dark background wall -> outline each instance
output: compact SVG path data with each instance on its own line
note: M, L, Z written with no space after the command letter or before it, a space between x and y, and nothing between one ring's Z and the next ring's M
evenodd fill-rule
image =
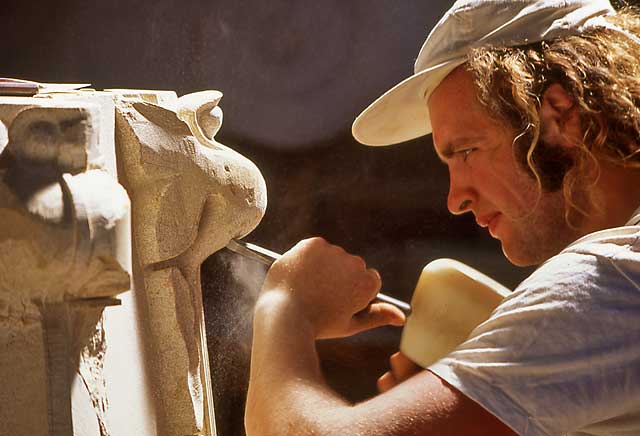
M268 183L269 205L264 221L247 239L281 252L303 237L319 234L361 256L381 271L386 292L409 301L420 270L429 260L440 257L456 257L512 287L527 273L511 267L502 257L499 245L476 227L472 217L452 217L446 212L447 173L434 155L429 137L390 148L368 148L351 139L350 124L359 111L392 85L411 74L414 59L427 33L452 2L444 0L296 0L191 0L123 1L69 0L58 2L4 0L0 12L0 75L52 82L91 82L96 89L111 88L170 89L182 93L216 88L226 94L221 103L226 119L217 138L255 161ZM251 307L265 271L224 251L213 255L203 266L206 313L219 434L225 436L242 434L242 416L249 361ZM353 401L374 393L376 376L386 369L386 357L398 347L399 329L388 328L340 341L325 341L318 346L330 383Z

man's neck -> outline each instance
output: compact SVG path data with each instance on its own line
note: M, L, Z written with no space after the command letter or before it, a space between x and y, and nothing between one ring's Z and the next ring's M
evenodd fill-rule
M616 227L623 226L628 222L640 206L640 172L640 168L626 168L606 162L600 162L601 174L594 189L598 210L594 211L588 224L585 233Z

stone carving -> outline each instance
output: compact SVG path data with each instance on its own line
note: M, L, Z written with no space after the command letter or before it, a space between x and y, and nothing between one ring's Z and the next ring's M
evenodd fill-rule
M110 433L105 413L106 398L102 365L105 341L101 320L104 307L118 303L112 297L130 288L127 268L118 258L119 232L126 231L129 199L106 163L110 159L94 125L108 107L85 100L52 102L45 99L9 98L1 100L0 111L0 251L0 373L3 387L0 391L0 434L22 435L43 434L72 435L72 385L76 384L93 402L91 417L104 436Z
M212 90L177 98L174 92L122 90L99 92L87 90L25 98L0 97L0 380L0 435L177 436L215 436L215 428L200 281L200 265L207 256L225 246L231 238L242 237L258 225L266 206L266 186L258 169L247 159L217 142L214 137L222 122L222 112L217 105L223 94Z
M116 90L116 135L120 176L132 200L132 217L135 248L134 275L137 289L144 289L147 307L149 342L156 395L159 400L158 419L166 435L214 434L212 398L209 375L200 281L200 264L212 253L225 246L231 238L241 237L253 230L263 216L266 205L266 187L260 172L251 161L215 141L214 137L222 122L222 112L217 105L223 95L215 90L191 94L178 98L169 94Z

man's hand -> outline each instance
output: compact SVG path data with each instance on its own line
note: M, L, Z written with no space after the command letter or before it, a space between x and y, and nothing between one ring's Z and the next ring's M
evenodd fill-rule
M377 270L368 267L362 258L348 254L342 248L330 244L321 238L311 238L300 242L273 264L266 277L257 305L266 310L265 305L277 304L285 308L290 316L294 317L305 323L315 338L343 337L376 327L389 324L398 326L403 325L405 318L404 313L394 306L386 303L372 303L381 286L381 280Z
M390 357L390 364L391 370L382 375L377 381L377 386L380 393L384 393L397 385L407 379L423 370L423 368L416 364L403 354L401 352L397 352Z

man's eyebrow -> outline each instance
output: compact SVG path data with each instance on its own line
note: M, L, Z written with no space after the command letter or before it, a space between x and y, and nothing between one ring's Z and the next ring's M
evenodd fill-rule
M457 138L449 143L448 141L440 151L437 146L435 147L436 153L439 159L444 163L448 160L452 158L456 151L457 151L466 145L472 143L477 142L482 139L480 136L467 136L463 137Z
M435 148L436 153L439 160L444 163L452 157L453 153L453 149L450 143L443 148L443 150L439 150L437 146L433 148Z

